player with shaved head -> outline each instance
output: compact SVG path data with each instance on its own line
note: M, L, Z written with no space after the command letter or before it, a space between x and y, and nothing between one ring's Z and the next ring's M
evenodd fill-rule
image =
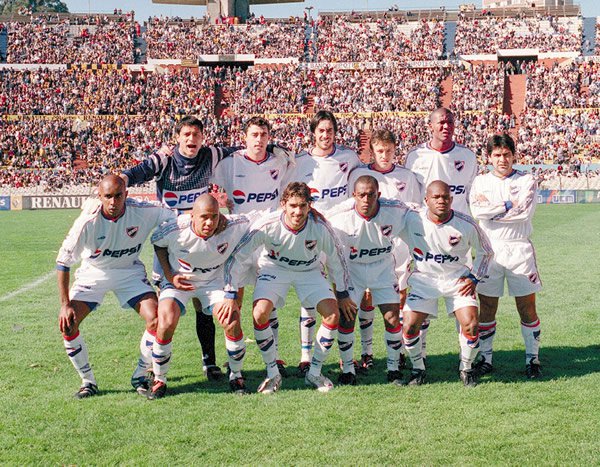
M100 204L94 210L82 212L64 241L57 257L57 274L60 303L59 324L67 354L82 380L82 384L75 396L80 399L98 394L98 386L89 361L87 348L79 329L82 321L100 304L108 291L114 292L122 307L130 306L146 321L146 329L140 343L141 356L130 382L138 392L145 395L149 385L147 374L152 365L151 354L157 323L157 297L146 276L145 267L139 259L141 249L145 241L155 227L175 216L171 210L146 203L141 203L127 197L125 182L117 175L107 175L98 185ZM76 271L76 279L69 291L70 267L80 261L82 266Z
M487 273L489 263L494 255L486 236L470 216L452 209L452 197L449 185L437 179L427 186L425 199L426 208L419 211L410 211L406 216L406 226L402 235L407 244L414 260L414 270L408 281L410 289L404 310L403 337L405 347L413 366L407 385L419 385L425 382L425 368L420 342L420 330L422 322L429 317L437 317L439 297L444 299L447 313L454 316L459 324L460 363L459 368L460 377L466 387L477 385L477 375L472 367L479 349L478 326L478 312L475 290L477 284ZM471 250L476 254L471 266Z
M220 213L217 201L210 194L203 194L194 202L191 214L182 214L176 219L162 226L152 235L152 242L165 275L166 280L161 289L158 311L158 323L156 339L152 353L155 382L148 396L151 400L164 397L167 389L167 374L171 360L173 335L188 302L194 298L198 299L206 313L213 313L224 330L230 373L230 387L233 392L243 394L247 392L244 380L241 373L245 349L239 310L230 313L222 311L216 304L223 302L223 266L242 236L246 233L250 224L248 217L241 215L224 215Z

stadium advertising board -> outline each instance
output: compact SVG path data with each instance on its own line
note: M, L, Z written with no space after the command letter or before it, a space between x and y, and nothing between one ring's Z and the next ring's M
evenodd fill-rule
M0 196L0 210L10 210L10 197L8 196Z
M60 196L48 195L35 195L33 196L23 196L23 201L22 203L23 209L29 209L33 210L40 209L54 209L77 208L81 208L82 204L88 197L88 195L64 195Z

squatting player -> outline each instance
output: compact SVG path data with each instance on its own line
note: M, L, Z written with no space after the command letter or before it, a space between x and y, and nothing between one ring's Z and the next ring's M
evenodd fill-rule
M420 328L423 321L430 316L437 317L439 297L443 297L448 315L454 315L459 324L460 364L459 369L460 377L466 387L477 385L477 375L472 366L479 350L478 321L478 312L475 290L477 284L487 273L489 263L494 255L487 238L472 217L452 209L452 198L449 185L441 181L434 181L427 186L425 199L427 208L420 211L409 211L406 216L406 227L402 234L409 247L414 259L414 270L409 279L410 290L404 310L403 337L405 347L413 366L408 385L419 385L425 381L425 368L420 341ZM475 253L472 269L470 265L472 249Z
M387 353L387 378L389 382L399 385L403 382L399 368L402 339L400 319L400 301L398 281L395 271L395 262L393 254L394 242L405 225L405 216L408 209L403 202L381 199L377 180L369 175L363 175L357 179L353 186L353 202L348 202L327 216L329 221L338 235L344 248L353 287L351 297L357 303L368 288L371 293L373 305L379 306L385 322L384 341ZM356 374L353 359L354 331L356 315L342 311L338 331L338 339L342 363L342 373L339 379L340 384L356 384Z
M185 307L190 299L197 298L201 303L203 309L213 311L213 305L223 302L223 265L251 224L247 217L237 215L223 216L219 211L218 203L210 194L202 194L194 203L191 214L183 214L156 230L152 237L153 244L167 281L162 287L158 309L158 327L152 354L155 382L148 397L152 399L162 398L166 394L167 373L171 362L172 346L172 339L180 317L185 311ZM217 308L215 315L225 331L225 341L230 372L230 386L233 392L242 394L247 391L241 371L246 348L241 327L239 311L234 311L230 314L221 314ZM217 234L217 226L224 223L225 227Z
M157 316L157 297L146 276L145 268L139 257L142 246L152 230L160 224L173 218L175 214L170 210L150 204L128 199L124 181L116 175L108 175L102 179L98 187L100 205L92 212L83 212L75 222L62 245L57 258L57 274L60 303L59 324L67 354L82 380L82 384L75 396L80 399L98 394L98 386L89 361L87 348L79 329L81 322L100 304L108 291L113 291L124 308L129 305L146 321L146 328L140 343L141 355L131 380L132 385L141 394L145 394L149 384L147 373L152 364L151 354L156 332ZM81 266L76 272L76 278L69 292L70 268L81 259Z
M328 392L334 385L321 372L323 362L329 353L337 335L339 316L338 306L345 313L355 313L357 307L349 297L350 286L348 272L339 241L332 228L325 220L311 212L311 196L309 187L305 183L293 182L288 185L282 194L281 201L282 212L274 212L253 224L250 231L241 240L225 266L226 300L224 307L232 312L237 308L236 298L240 280L258 248L264 247L269 253L261 258L253 300L253 320L256 341L267 368L267 377L259 387L257 391L268 395L278 390L281 384L281 376L277 366L272 331L269 325L269 316L273 307L283 305L289 289L293 285L300 301L304 306L315 307L322 317L322 324L317 333L315 347L309 370L305 377L305 383L321 392ZM323 276L319 258L322 253L326 255L329 275L337 288L335 296L329 281Z
M541 376L539 356L540 322L536 310L535 295L542 287L536 263L534 249L530 239L532 232L532 221L536 205L536 183L532 175L514 170L515 154L515 143L509 135L494 135L488 139L486 150L494 170L487 174L476 177L470 194L473 216L480 221L481 228L490 239L495 255L488 271L488 278L477 286L480 302L480 353L483 358L477 364L478 373L482 375L492 371L492 345L496 330L495 318L499 299L504 293L504 282L506 278L509 294L515 297L517 310L521 319L521 330L525 344L526 360L526 376L533 379Z
M344 146L336 145L335 140L338 129L338 123L332 112L321 110L315 114L310 123L310 131L314 139L314 147L300 153L296 159L296 172L293 180L306 183L309 187L313 201L313 207L319 210L326 210L349 198L348 179L350 172L360 165L360 159L355 151ZM309 368L316 320L316 313L314 309L302 306L300 316L301 354L299 369L301 375L305 375Z

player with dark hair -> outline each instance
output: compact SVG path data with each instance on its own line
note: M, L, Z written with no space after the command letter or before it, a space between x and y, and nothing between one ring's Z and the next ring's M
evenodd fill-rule
M480 302L480 325L481 359L477 364L478 374L483 375L492 371L492 345L496 330L496 315L499 299L504 293L504 283L506 279L509 294L515 297L517 310L521 319L521 331L525 343L526 363L526 376L531 379L540 378L541 370L539 358L540 322L536 309L536 294L542 287L533 246L530 240L532 232L532 221L536 205L536 183L531 174L518 171L513 168L516 159L514 142L509 135L494 135L489 138L487 144L487 155L494 168L490 173L476 177L470 194L472 211L475 218L479 220L482 230L488 235L495 253L494 261L491 263L487 278L477 286Z

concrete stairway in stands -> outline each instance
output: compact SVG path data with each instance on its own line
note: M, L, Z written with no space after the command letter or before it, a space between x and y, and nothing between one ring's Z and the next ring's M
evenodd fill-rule
M504 86L503 107L503 114L515 115L516 127L511 132L513 137L517 136L520 117L525 107L526 83L527 74L520 74L516 75L509 75L505 76Z

